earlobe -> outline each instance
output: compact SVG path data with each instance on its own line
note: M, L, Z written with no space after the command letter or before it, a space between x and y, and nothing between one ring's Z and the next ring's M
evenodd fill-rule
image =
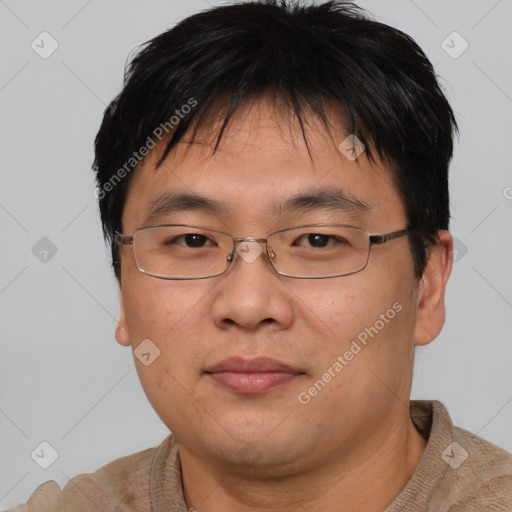
M120 303L120 307L119 320L115 332L115 336L116 340L120 345L125 346L130 346L130 338L126 320L122 298L121 297Z
M445 321L445 305L444 300L446 285L451 272L453 257L452 253L453 243L451 234L444 230L439 232L439 241L429 249L428 261L419 284L414 339L415 345L423 346L434 340L440 333Z

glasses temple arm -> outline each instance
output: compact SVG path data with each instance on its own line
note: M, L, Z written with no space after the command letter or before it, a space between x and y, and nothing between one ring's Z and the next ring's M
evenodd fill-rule
M130 235L124 236L116 231L115 236L115 242L120 245L132 245L133 243L133 236L128 236Z
M370 245L380 245L386 243L387 241L402 237L411 233L417 231L417 229L407 229L403 230L399 230L391 233L380 235L369 235Z

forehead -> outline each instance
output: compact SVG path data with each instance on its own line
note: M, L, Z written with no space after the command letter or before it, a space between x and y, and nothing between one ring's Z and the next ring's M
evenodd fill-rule
M199 128L194 139L191 131L185 135L159 167L158 162L165 147L162 142L146 158L135 172L130 183L123 216L123 226L140 227L154 211L166 203L177 213L176 205L190 206L204 199L217 209L209 211L212 216L241 217L249 215L251 219L282 216L290 207L302 202L305 207L309 197L314 210L315 197L322 196L332 203L345 204L347 213L375 216L390 208L403 216L402 203L393 183L391 171L378 161L371 165L364 152L354 161L346 151L348 134L337 117L328 130L318 118L305 116L307 148L297 119L278 109L269 100L262 100L237 112L224 132L216 152L213 152L222 121L211 122ZM202 213L208 213L208 204Z

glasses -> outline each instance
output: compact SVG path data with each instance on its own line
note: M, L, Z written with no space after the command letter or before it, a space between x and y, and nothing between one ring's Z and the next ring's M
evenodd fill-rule
M131 245L138 270L153 277L172 280L202 279L219 276L227 271L238 255L251 264L265 249L269 261L277 273L283 276L304 279L318 279L339 277L360 272L367 266L371 247L406 235L414 230L402 230L380 235L372 235L363 228L339 224L315 224L291 227L277 231L262 239L246 238L234 238L228 233L208 227L180 224L141 227L130 236L116 233L115 242L121 245Z

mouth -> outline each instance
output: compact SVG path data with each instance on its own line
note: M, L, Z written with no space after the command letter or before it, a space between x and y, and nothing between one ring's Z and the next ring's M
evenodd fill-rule
M224 388L237 393L246 394L261 394L291 382L305 373L278 360L264 357L249 360L238 357L233 357L224 360L214 365L205 372L214 382Z

